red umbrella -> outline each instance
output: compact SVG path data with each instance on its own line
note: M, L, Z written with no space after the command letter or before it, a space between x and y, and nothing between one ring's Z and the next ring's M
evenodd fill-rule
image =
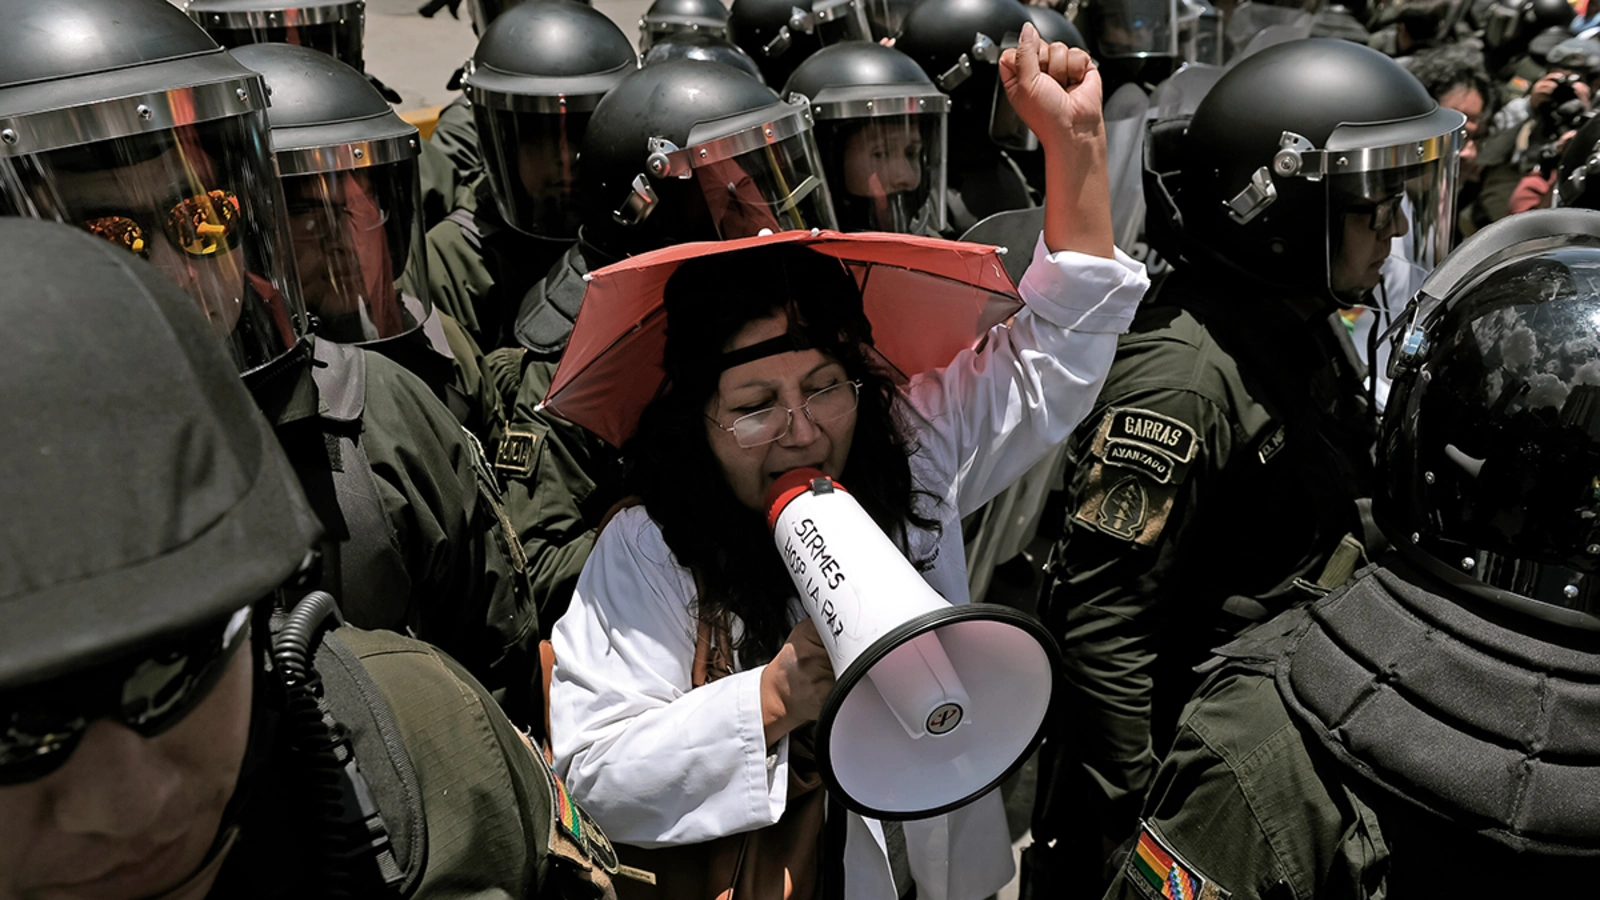
M683 261L769 244L796 243L842 260L862 286L864 306L880 359L904 377L947 365L960 350L974 347L992 327L1019 311L1023 303L996 247L898 234L798 230L737 240L683 244L636 256L591 273L574 330L541 408L593 431L617 447L633 434L642 412L662 385L666 320L662 289Z

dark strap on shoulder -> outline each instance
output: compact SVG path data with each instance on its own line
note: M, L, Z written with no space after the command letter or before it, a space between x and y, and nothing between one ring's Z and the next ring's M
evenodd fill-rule
M427 855L426 819L420 785L412 762L390 708L358 656L339 638L337 630L324 634L315 650L314 665L323 687L320 705L348 739L352 755L346 762L344 816L349 827L362 829L367 838L364 850L371 854L384 883L407 897L421 879Z

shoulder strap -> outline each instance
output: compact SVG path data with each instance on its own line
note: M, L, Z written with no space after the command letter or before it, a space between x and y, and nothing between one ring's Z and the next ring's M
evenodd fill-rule
M417 774L391 709L358 657L334 630L325 634L315 652L314 666L322 680L324 715L330 715L348 737L352 752L344 769L345 818L349 826L366 829L368 844L386 884L396 888L400 896L407 896L422 878L427 854L427 832L423 798Z

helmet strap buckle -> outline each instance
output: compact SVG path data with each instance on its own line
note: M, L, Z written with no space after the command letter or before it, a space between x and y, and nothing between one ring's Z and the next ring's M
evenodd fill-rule
M645 175L641 172L633 180L630 192L623 202L620 208L613 212L613 220L622 225L629 227L634 227L644 222L659 204L659 199Z
M967 53L963 53L952 67L937 77L936 81L941 91L949 92L970 78L972 74L971 60Z
M1238 194L1223 204L1232 220L1241 225L1251 222L1275 202L1278 196L1271 172L1267 167L1261 166L1253 173L1249 182Z

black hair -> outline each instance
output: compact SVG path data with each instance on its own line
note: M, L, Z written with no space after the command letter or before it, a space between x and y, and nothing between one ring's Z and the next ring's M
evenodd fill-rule
M789 632L788 601L795 591L762 516L738 501L711 449L704 410L718 390L726 345L747 323L779 313L788 316L790 334L804 334L816 348L842 363L848 378L862 383L853 439L841 480L874 520L904 550L910 527L938 530L938 522L917 512L918 491L913 483L908 456L915 450L910 430L897 408L898 387L885 369L874 362L871 332L855 279L840 260L794 244L774 244L685 261L664 287L667 328L662 389L643 412L637 433L624 449L632 463L627 490L640 498L678 563L693 572L700 593L697 609L703 615L732 614L745 626L736 650L747 666L773 657ZM912 562L926 568L931 559Z
M1469 47L1453 45L1420 51L1404 61L1403 65L1424 87L1436 101L1458 88L1469 88L1478 92L1484 103L1478 140L1482 139L1497 107L1498 95L1495 83L1487 72L1481 54Z

